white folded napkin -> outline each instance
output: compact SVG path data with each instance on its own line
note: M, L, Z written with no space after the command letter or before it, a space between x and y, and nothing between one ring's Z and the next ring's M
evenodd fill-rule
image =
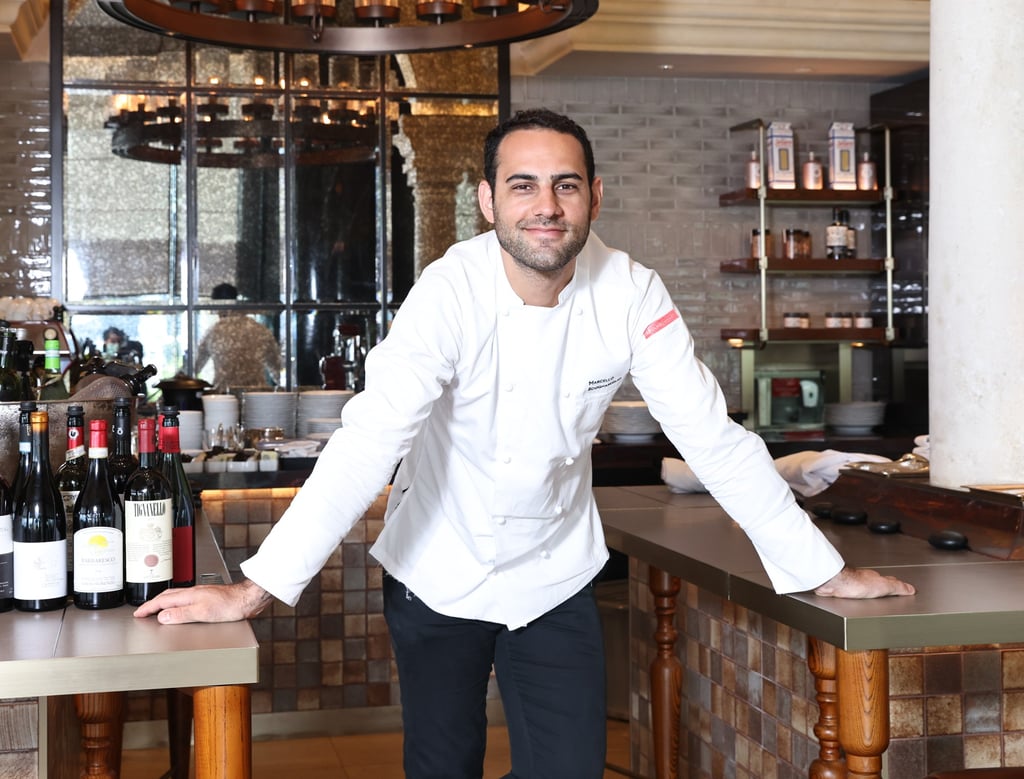
M774 462L779 473L796 492L805 497L814 495L824 490L837 479L841 468L851 462L892 462L888 458L864 453L846 453L833 450L799 452L778 458ZM662 479L672 492L703 492L707 491L684 461L677 458L662 458Z
M916 436L914 439L914 447L911 452L914 454L926 458L930 458L930 443L929 434Z

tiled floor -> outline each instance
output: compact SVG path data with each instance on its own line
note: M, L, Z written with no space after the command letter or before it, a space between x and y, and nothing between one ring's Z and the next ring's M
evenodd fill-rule
M402 779L401 756L401 735L397 733L381 733L329 737L255 742L253 749L253 779L279 779L286 776L300 776L304 779ZM121 779L158 779L167 770L167 754L165 749L125 750L122 760ZM629 766L629 723L609 719L608 724L608 767L603 779L622 779ZM499 779L507 773L509 766L509 749L505 727L490 727L483 779Z

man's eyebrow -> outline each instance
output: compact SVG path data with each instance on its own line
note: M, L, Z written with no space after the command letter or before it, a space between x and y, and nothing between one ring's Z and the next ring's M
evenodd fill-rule
M516 173L507 177L505 181L507 183L515 181L529 181L533 182L538 181L540 177L532 174L520 173ZM575 180L582 181L583 177L579 173L573 172L565 172L567 173L556 174L550 177L552 181L557 182L568 180Z

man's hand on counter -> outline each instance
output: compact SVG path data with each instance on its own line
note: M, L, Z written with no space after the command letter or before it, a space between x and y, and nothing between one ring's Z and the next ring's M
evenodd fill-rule
M227 585L201 585L193 587L166 590L137 608L134 613L134 617L147 617L155 614L159 622L166 624L179 624L191 622L227 622L244 620L258 615L273 600L273 596L254 582L247 579L238 583Z
M913 586L894 577L881 574L871 569L857 569L846 566L832 578L814 590L814 594L827 597L854 598L866 599L898 595L913 595L916 591Z

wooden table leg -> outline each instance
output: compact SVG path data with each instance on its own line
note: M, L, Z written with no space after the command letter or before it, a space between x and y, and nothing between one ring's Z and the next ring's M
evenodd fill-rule
M190 690L168 689L165 693L167 712L170 769L168 775L170 779L190 779L190 759L192 735L193 705Z
M123 692L78 694L74 696L76 713L81 725L81 743L84 756L84 763L79 776L100 779L118 779L120 772L123 719Z
M658 653L650 667L650 686L655 772L657 779L676 779L678 775L679 757L679 741L682 675L681 664L675 654L677 631L674 624L676 609L676 599L680 591L680 579L652 566L649 569L649 587L653 596L657 623L654 635Z
M251 713L250 692L246 685L195 688L193 696L194 730L196 779L251 779L252 769Z
M809 771L809 779L845 779L846 771L839 743L838 727L839 719L836 671L836 647L813 637L808 637L808 666L815 679L816 698L819 710L819 719L812 729L819 742L819 757L812 762Z
M880 779L883 754L889 743L888 650L848 651L836 648L839 707L839 741L846 754L847 776L851 779Z

